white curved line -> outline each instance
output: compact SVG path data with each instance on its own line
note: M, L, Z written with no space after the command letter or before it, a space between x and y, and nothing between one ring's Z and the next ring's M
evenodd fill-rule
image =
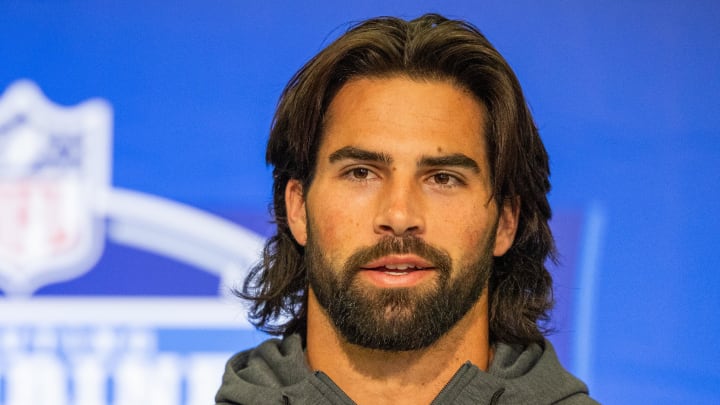
M597 204L593 204L588 211L587 217L585 221L578 277L578 288L576 292L575 303L576 310L574 323L575 335L573 347L573 372L587 384L591 387L594 337L594 325L595 321L594 312L596 290L601 247L606 221L606 216L603 210Z
M108 228L108 236L119 243L155 252L198 267L204 270L218 275L226 282L237 282L239 277L258 259L265 240L260 236L234 223L192 207L170 200L140 192L117 188L109 189L102 208L110 221Z

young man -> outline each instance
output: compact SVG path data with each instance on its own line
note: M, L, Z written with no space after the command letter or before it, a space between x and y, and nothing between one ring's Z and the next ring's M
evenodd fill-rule
M543 264L555 251L548 223L548 158L512 70L492 46L472 25L428 14L410 22L392 18L371 19L356 26L317 55L293 77L281 97L268 144L267 159L274 167L274 213L279 231L266 244L263 260L254 268L239 295L252 301L251 318L260 329L282 336L230 359L216 401L220 404L450 404L593 403L584 384L563 370L537 322L546 320L552 304L551 278Z

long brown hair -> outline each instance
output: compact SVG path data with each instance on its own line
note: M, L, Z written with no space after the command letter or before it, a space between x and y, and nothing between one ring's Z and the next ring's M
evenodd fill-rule
M301 180L307 190L313 178L316 156L323 133L323 123L327 109L334 96L349 79L360 77L382 77L402 75L418 79L448 80L470 91L487 108L489 119L485 132L494 198L498 205L507 202L520 203L519 226L514 244L504 256L495 258L493 271L489 281L490 336L492 341L523 344L543 340L543 321L547 321L552 304L552 281L544 262L555 257L554 241L548 224L551 212L547 197L550 188L548 157L525 101L518 80L505 60L473 25L463 21L449 20L437 14L428 14L411 21L388 17L370 19L354 26L314 57L294 75L282 93L271 129L266 158L274 167L273 202L272 211L278 232L267 241L261 261L254 267L237 295L251 301L250 320L260 329L273 334L305 333L307 281L303 247L296 243L288 227L284 195L289 179Z

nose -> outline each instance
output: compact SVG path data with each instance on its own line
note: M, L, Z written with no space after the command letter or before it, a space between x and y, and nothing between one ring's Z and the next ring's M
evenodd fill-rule
M407 181L395 180L387 183L378 197L378 207L373 224L375 232L383 235L402 236L422 234L425 230L424 203L420 186L411 180Z

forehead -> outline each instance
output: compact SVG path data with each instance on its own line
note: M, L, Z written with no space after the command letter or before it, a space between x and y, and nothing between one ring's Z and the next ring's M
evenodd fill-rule
M388 78L360 78L351 80L340 89L328 107L320 149L320 156L332 153L335 149L350 145L374 149L397 148L417 150L423 153L458 152L474 154L476 158L485 158L485 132L486 114L485 107L469 92L446 80L416 80L402 75Z

